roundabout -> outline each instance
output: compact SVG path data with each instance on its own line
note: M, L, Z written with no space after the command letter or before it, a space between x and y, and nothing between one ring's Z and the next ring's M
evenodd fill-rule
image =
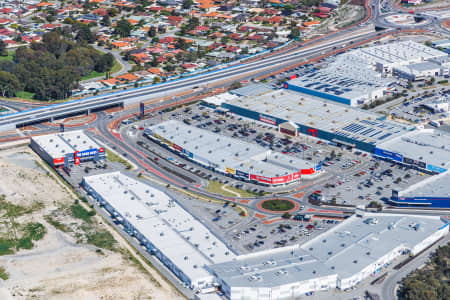
M273 214L284 213L289 212L290 213L294 212L298 210L300 206L297 202L289 199L266 199L257 203L257 208L261 211L265 212L266 213L275 213Z
M390 15L385 17L385 21L389 24L391 24L394 26L405 27L409 27L422 26L427 24L431 22L427 19L423 17L419 17L411 14L407 14L403 13L404 14L396 14Z

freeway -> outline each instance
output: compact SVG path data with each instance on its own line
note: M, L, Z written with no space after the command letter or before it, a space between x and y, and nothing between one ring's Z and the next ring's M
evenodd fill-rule
M336 38L308 46L299 45L284 53L269 57L264 57L258 60L231 66L227 68L193 76L170 81L154 85L93 97L27 110L12 114L7 115L0 118L0 130L9 130L13 129L17 126L23 126L62 116L93 110L115 105L122 105L126 103L142 101L161 94L172 92L176 90L187 89L226 80L232 80L236 78L249 77L254 73L266 69L273 69L280 68L299 61L300 59L315 55L319 53L328 51L341 45L347 43L361 41L375 37L377 33L373 31L368 31L367 28L358 28L352 35L345 38Z

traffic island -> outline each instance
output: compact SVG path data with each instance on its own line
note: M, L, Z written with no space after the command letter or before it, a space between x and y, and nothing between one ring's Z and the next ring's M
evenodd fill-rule
M288 212L290 213L295 211L299 209L299 204L296 202L292 200L286 199L268 199L266 200L260 201L257 205L258 209L261 211L269 213L284 213Z

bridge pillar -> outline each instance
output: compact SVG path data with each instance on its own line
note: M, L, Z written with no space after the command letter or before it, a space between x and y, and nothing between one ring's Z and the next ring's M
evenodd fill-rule
M87 112L88 117L89 116L91 112L91 109L88 109Z
M145 110L145 106L144 102L140 102L140 120L143 120L144 118Z
M54 123L54 117L51 117L50 120L51 123Z

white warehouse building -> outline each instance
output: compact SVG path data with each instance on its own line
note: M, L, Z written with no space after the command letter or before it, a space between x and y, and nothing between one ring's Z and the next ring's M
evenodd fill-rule
M204 292L214 290L213 282L215 282L214 276L205 269L206 265L227 261L235 257L234 253L220 240L173 199L165 193L153 187L118 172L109 173L84 177L82 184L88 193L99 202L109 214L123 225L125 231L136 238L149 252L153 254L184 283L194 290L200 290Z
M275 300L294 299L308 292L337 288L343 290L356 286L364 279L379 272L396 258L405 255L415 255L447 234L449 230L449 225L443 218L432 216L423 216L359 212L330 230L318 236L305 244L254 253L249 255L239 256L230 261L212 265L208 267L217 278L224 293L232 300Z

